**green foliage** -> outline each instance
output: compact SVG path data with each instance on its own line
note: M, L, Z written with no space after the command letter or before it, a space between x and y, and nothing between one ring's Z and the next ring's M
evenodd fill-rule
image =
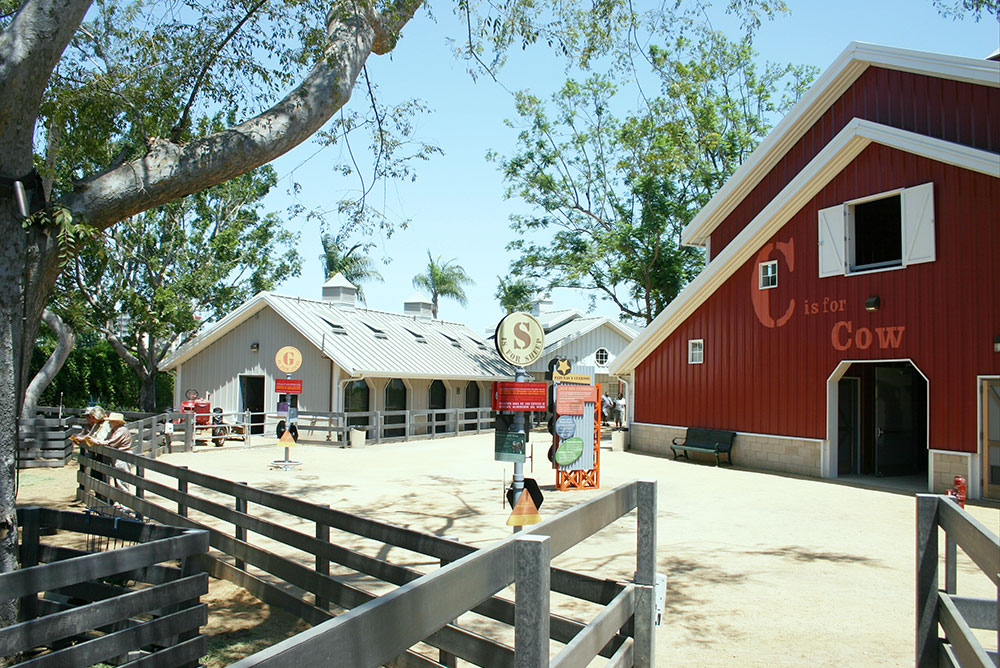
M23 229L27 230L34 226L38 226L47 234L55 233L59 250L59 256L60 266L64 267L79 251L81 247L87 240L95 237L98 231L84 223L75 222L70 212L64 207L58 206L38 211L27 218L22 223Z
M445 262L439 257L435 260L428 249L428 264L425 272L414 276L412 283L415 288L422 289L431 294L433 318L437 318L439 297L447 297L453 299L463 306L467 304L467 298L463 287L467 285L473 285L474 281L470 278L462 267L456 263L454 259Z
M621 85L609 76L592 75L582 82L570 79L548 104L525 91L517 95L516 108L521 121L516 152L507 157L492 153L508 184L507 197L518 197L533 207L535 214L511 216L515 239L507 247L519 256L513 267L516 274L542 282L543 288L568 287L588 290L616 304L625 317L649 323L703 267L701 251L680 245L680 233L766 134L772 121L797 100L814 74L811 69L769 64L759 70L749 38L735 41L702 26L666 46L649 48L649 60L662 88L659 97L647 98L637 111L619 117L613 115Z
M523 277L515 276L506 278L498 276L498 285L495 297L508 314L516 312L530 311L533 300L538 291L534 284Z
M985 14L988 20L991 14L995 20L1000 20L1000 3L996 0L933 0L933 4L942 16L956 20L958 20L969 14L977 22L982 19Z
M41 395L40 405L82 408L93 402L108 410L140 411L140 383L138 378L106 341L98 341L92 345L78 345L70 354L59 373ZM42 337L34 349L30 372L33 376L43 365L55 346L55 337L45 327ZM154 407L157 412L170 406L173 394L173 373L160 373L156 379L156 395L159 399Z

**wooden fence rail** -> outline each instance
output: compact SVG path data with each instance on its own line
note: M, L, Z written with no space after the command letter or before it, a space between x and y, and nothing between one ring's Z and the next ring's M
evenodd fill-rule
M958 667L965 668L995 668L1000 665L1000 539L952 500L943 496L921 494L917 496L916 641L916 668ZM959 547L997 588L997 597L993 599L970 598L957 596L957 551ZM945 587L939 590L939 530L945 531ZM996 650L985 649L972 629L996 631ZM939 624L944 633L944 638L939 637Z
M185 666L197 661L205 652L205 641L198 628L207 622L207 608L198 601L207 590L207 575L198 572L193 558L208 551L207 532L155 525L128 519L29 507L18 509L21 569L0 575L0 598L19 601L19 622L0 629L0 656L24 658L15 666L30 667L86 666L115 660L134 659L134 665ZM91 547L95 536L132 546L99 552L43 544L40 537L61 530L85 534ZM164 565L179 560L181 566Z
M370 604L378 596L356 584L358 578L336 578L328 575L331 563L401 588L426 575L420 571L327 540L331 529L434 558L437 563L450 564L478 551L470 545L434 535L395 526L125 452L84 446L78 476L81 497L100 495L126 505L142 515L167 524L207 529L211 546L224 554L200 556L201 566L213 576L230 580L265 602L281 607L310 623L319 625L335 616L327 607L349 610ZM423 640L447 656L456 656L482 667L512 665L513 649L449 622L451 616ZM600 605L607 605L627 587L623 583L552 568L551 590ZM508 626L515 623L514 602L489 594L477 600L471 610ZM555 615L548 618L551 638L567 644L586 627L582 622ZM601 642L600 655L611 658L633 632L631 621ZM393 665L420 666L444 665L408 650L394 661ZM274 544L295 550L304 556L293 559L274 552ZM124 492L108 482L116 477L133 487L135 493ZM133 466L132 474L113 467L117 458ZM299 595L271 582L275 577L301 591Z

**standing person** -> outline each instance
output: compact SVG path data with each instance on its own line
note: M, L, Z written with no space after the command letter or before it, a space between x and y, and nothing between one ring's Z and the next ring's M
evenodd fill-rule
M609 393L610 392L605 391L602 398L602 425L607 426L612 416L614 402Z
M117 412L111 412L104 421L111 427L111 435L106 439L99 439L88 436L86 439L88 443L124 451L130 451L132 444L132 433L125 425L125 420L122 414ZM131 474L131 468L128 463L117 458L114 465L117 469ZM129 492L128 484L115 477L115 486L122 491Z
M625 414L626 403L622 393L619 393L614 402L614 409L615 427L619 429L622 428Z

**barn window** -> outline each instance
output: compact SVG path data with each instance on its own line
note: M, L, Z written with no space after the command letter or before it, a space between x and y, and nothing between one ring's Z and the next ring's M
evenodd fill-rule
M703 339L690 339L688 342L688 364L702 364L704 361L704 343Z
M595 362L598 367L606 367L608 363L609 358L609 354L607 350L603 348L599 348L595 353Z
M778 271L777 260L773 260L760 263L759 268L759 289L766 289L777 287L777 273Z
M819 273L821 277L859 273L935 261L933 183L921 185L848 202L819 211Z
M355 380L347 384L344 391L344 411L347 413L367 413L370 409L370 397L368 385L364 380ZM351 426L360 425L368 425L370 416L366 416L348 417L347 424Z

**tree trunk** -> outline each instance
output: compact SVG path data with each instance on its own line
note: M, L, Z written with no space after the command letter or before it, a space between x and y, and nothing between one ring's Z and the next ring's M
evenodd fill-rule
M140 405L142 410L146 412L156 412L156 402L155 389L156 371L146 374L140 377Z
M37 405L41 395L61 369L73 347L75 343L75 335L71 328L62 321L58 315L45 308L41 319L56 333L58 340L56 347L46 362L32 380L27 389L20 413L22 419L33 418L37 411Z

